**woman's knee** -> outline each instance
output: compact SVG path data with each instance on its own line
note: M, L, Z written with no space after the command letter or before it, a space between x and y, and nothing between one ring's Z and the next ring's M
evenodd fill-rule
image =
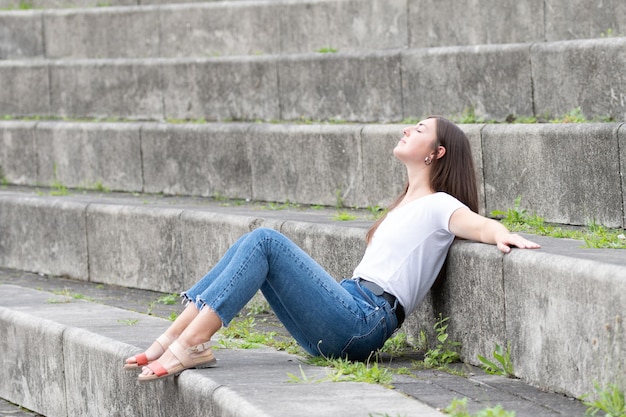
M260 227L260 228L255 229L249 233L249 236L253 237L260 240L266 238L274 238L278 236L282 236L282 234L276 230L264 227Z

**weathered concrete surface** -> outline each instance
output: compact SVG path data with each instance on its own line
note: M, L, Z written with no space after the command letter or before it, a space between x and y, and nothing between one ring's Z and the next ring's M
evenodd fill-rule
M86 118L117 118L162 120L164 113L160 67L149 61L135 60L118 60L102 61L94 60L72 61L57 61L50 63L50 83L49 94L42 93L47 102L48 98L53 115Z
M359 127L351 125L322 125L314 126L292 125L253 125L244 139L247 156L251 169L252 200L265 201L286 201L305 204L320 204L330 206L351 205L360 187L362 176Z
M0 309L0 327L4 336L0 339L0 345L2 353L2 376L0 386L0 397L9 399L31 410L47 410L47 415L54 416L67 415L67 407L64 400L66 396L63 354L63 334L65 326L51 322L39 320L34 320L26 314L5 308L7 291L3 287L2 302ZM24 304L29 302L22 297L18 297L15 301Z
M466 374L462 376L436 370L415 369L413 361L423 359L423 350L417 351L408 347L400 353L390 356L382 353L378 366L394 372L392 385L396 391L417 399L431 407L441 409L447 407L453 399L468 396L468 410L473 413L495 404L501 404L507 411L515 411L517 417L568 417L584 415L586 407L576 399L534 387L521 380L489 375L467 363L452 365L455 370L461 370ZM85 304L79 305L77 315L71 319L76 325L92 322L95 328L101 329L108 323L102 318L109 317L112 325L107 332L108 338L134 346L124 346L129 351L121 358L141 351L167 325L154 317L169 317L173 313L179 314L184 307L180 304L167 305L156 302L163 294L156 292L84 282L58 277L37 275L15 270L0 269L0 283L47 292L48 300L54 300L56 304L66 298L57 294L60 290L67 294L81 294L97 303L128 311L149 312L153 317L111 314L103 314L95 321L89 315L80 320ZM299 367L295 374L290 366L298 365L298 361L283 362L284 356L266 358L267 349L257 352L247 350L220 350L216 352L221 366L202 372L225 385L238 378L233 375L233 365L244 370L254 368L265 376L261 379L265 386L276 381L277 385L283 383L287 372L297 375L301 375ZM286 329L280 325L275 316L263 313L250 316L253 310L246 310L246 316L237 320L245 320L254 316L257 324L255 331L274 331L282 338L287 335ZM215 403L227 406L231 400L237 402L233 390L223 387L215 395ZM0 410L21 417L34 417L34 414L0 400ZM327 376L325 369L310 368L305 363L302 370L309 379L320 379ZM20 305L20 297L10 292L8 303L2 302L0 289L0 305L13 308ZM200 372L189 382L198 386L203 377ZM159 387L160 395L188 395L180 392L172 394ZM263 392L256 392L253 385L249 384L252 391L249 398L258 397ZM198 394L204 399L211 397L211 393L201 390ZM136 317L139 321L135 327L127 327ZM75 315L66 310L64 321ZM386 400L382 406L375 409L388 411ZM100 349L102 339L98 337L94 340ZM410 368L410 373L392 371ZM256 380L248 370L249 381ZM354 394L346 393L345 397L353 399ZM25 311L31 310L30 305L22 306ZM269 401L273 393L269 393L264 400ZM298 401L307 394L299 393ZM318 401L328 403L327 398ZM255 414L250 410L246 415ZM316 394L310 398L319 398ZM345 398L336 401L342 403Z
M43 57L43 47L41 11L28 11L13 12L9 14L5 13L0 13L0 59L20 59L34 57Z
M289 57L281 57L278 66L278 76L280 80L279 100L281 108L281 118L287 120L312 119L375 122L387 122L398 120L402 114L401 57L397 51L385 52L376 51L367 53L325 54L306 54Z
M545 20L545 41L551 41L573 39L589 39L613 36L624 36L626 32L626 3L620 0L544 0Z
M421 330L427 331L433 341L436 337L432 328L426 328L425 324L434 324L440 311L444 317L450 317L449 333L454 340L461 343L461 355L464 362L478 364L477 355L491 357L495 344L506 345L507 335L506 328L507 307L505 303L505 278L502 273L503 255L495 248L459 240L450 250L446 265L446 276L429 295L427 301L421 308L422 312L417 314L418 320L412 320L412 334L417 334Z
M2 122L0 125L0 181L6 181L7 183L19 185L33 185L37 183L37 151L35 144L34 122Z
M63 271L66 275L90 281L171 293L179 292L199 279L240 235L259 226L270 227L285 233L338 279L350 276L364 249L364 233L373 221L365 218L351 223L332 221L332 211L291 209L258 211L255 207L213 205L188 199L78 195L54 199L47 196L33 197L3 190L0 194L0 219L4 221L0 253L1 265L38 272ZM442 286L437 286L416 314L407 319L405 327L416 338L421 330L432 333L433 318L440 314L450 318L450 337L463 343L462 355L466 362L478 365L477 354L490 357L495 344L511 343L517 375L530 383L576 396L592 390L594 379L615 380L614 371L626 366L619 358L625 346L618 316L624 317L626 260L620 250L582 249L583 242L535 237L542 245L542 250L515 250L509 255L501 255L494 246L458 241L451 250L447 265L448 278ZM59 256L50 255L57 241L66 242L68 254L86 236L89 259L82 259L81 271L67 271L68 256L58 250ZM612 342L611 348L602 344L603 330L607 322L616 333L608 332ZM612 365L608 370L600 366L608 356ZM581 363L581 358L592 358L594 363ZM87 221L82 224L76 218L83 219L86 211Z
M385 125L364 125L360 131L361 143L362 186L346 198L356 206L367 207L367 206L384 208L388 206L403 189L406 182L406 169L402 163L393 157L382 157L393 155L393 150L403 135L402 126L397 125L393 128Z
M0 195L0 262L4 266L24 270L84 279L87 275L88 267L88 259L84 211L86 206L79 202L65 201L57 199L35 198L22 198L16 199L6 195Z
M44 16L44 36L46 57L50 59L67 58L132 58L155 57L159 56L160 50L160 26L154 23L159 21L159 9L148 6L128 7L82 9L69 9L46 12Z
M245 55L254 55L277 54L281 52L281 44L285 41L281 35L281 23L279 17L295 7L275 2L214 2L183 5L166 5L159 7L160 41L159 55L165 57Z
M183 59L165 61L162 65L152 66L161 70L162 86L161 91L153 91L157 95L162 95L164 117L177 119L236 120L273 120L280 119L278 90L277 61L271 56L239 57Z
M35 144L37 155L37 184L51 186L60 184L66 187L95 189L101 188L131 192L143 191L142 166L142 158L140 146L139 125L131 126L126 124L68 123L48 123L38 123L35 132Z
M407 0L371 0L323 1L279 3L282 53L302 53L318 51L322 48L333 48L341 52L357 50L377 50L402 48L407 46L409 20L406 14L407 8Z
M88 240L90 260L89 280L93 281L154 290L164 292L173 292L182 287L183 275L181 244L182 246L181 225L179 219L182 213L180 208L162 208L158 209L150 207L115 205L105 205L91 204L87 210L86 236Z
M0 59L41 58L112 58L135 57L173 57L310 53L325 47L340 51L369 50L539 42L623 36L626 30L626 6L619 0L534 0L526 2L505 1L445 0L436 2L421 0L368 1L348 0L274 1L270 2L250 1L210 2L193 3L186 1L141 1L115 0L102 7L94 8L95 0L62 1L34 0L34 8L45 7L50 10L6 11L0 13ZM17 7L17 1L1 0L0 8Z
M253 180L251 162L247 149L249 143L257 147L262 140L250 135L250 124L232 124L190 125L143 124L141 131L141 148L144 188L145 192L213 197L217 196L248 199L252 197ZM252 153L252 160L258 159L259 155Z
M626 77L623 70L626 60L626 38L615 38L579 41L566 41L532 45L531 51L534 109L536 114L563 115L579 107L588 118L609 116L620 121L626 120Z
M139 191L177 195L287 202L294 204L359 207L386 207L400 192L405 182L405 168L391 155L405 125L312 125L230 123L190 124L26 122L0 122L0 167L7 184L28 185L59 185L91 189L105 188L129 192ZM584 225L592 221L608 227L624 227L624 150L623 127L620 123L586 124L476 125L460 125L470 140L475 164L482 214L514 208L516 198L521 197L521 207L554 223Z
M511 343L516 374L523 379L537 381L539 385L548 389L564 387L566 393L577 397L593 390L593 382L597 381L602 385L610 383L623 384L625 371L626 331L623 321L626 316L626 272L623 254L618 253L613 255L620 264L602 262L597 259L577 259L569 253L581 242L561 242L562 254L538 252L530 254L523 251L516 251L504 260L504 270L507 338Z
M0 392L3 397L22 404L28 399L20 389L11 389L8 381L19 380L25 371L34 373L28 379L28 389L38 392L38 402L30 402L31 409L47 415L70 416L99 415L148 415L163 416L183 414L190 416L210 415L223 416L325 416L331 414L356 417L369 413L390 412L408 416L434 417L443 415L415 399L379 385L325 382L295 384L289 382L288 374L301 375L302 371L316 382L325 376L325 369L300 362L299 357L269 349L248 351L242 350L216 349L218 366L210 369L186 371L176 378L145 384L136 382L136 373L123 370L121 365L124 358L138 352L166 328L168 321L112 307L81 301L46 304L48 293L24 289L16 286L3 285L0 294L0 318L3 328L11 328L13 337L2 342L4 351L12 352L11 362L1 369ZM45 389L49 379L63 383L55 393ZM136 327L129 328L129 322L139 320ZM48 366L38 366L41 360L49 361ZM32 349L33 345L39 346L42 350ZM55 342L47 344L41 340Z
M419 49L408 50L402 54L403 117L421 117L431 114L460 114L466 110L472 109L478 117L501 120L510 115L533 115L533 91L531 83L531 65L529 44L516 44L503 46L477 46Z
M616 151L618 144L617 130L620 124L562 124L558 125L487 125L483 130L483 157L487 213L496 210L504 211L514 207L516 198L521 197L520 208L539 215L549 222L580 225L587 225L593 222L611 227L623 227L623 197L620 170L620 155Z
M513 0L446 0L440 1L408 0L409 9L408 20L411 24L409 48L508 43L526 43L543 41L544 35L544 14L543 5L545 0L534 0L521 2Z
M626 39L615 38L535 44L511 44L319 54L248 56L201 58L71 60L47 61L9 61L0 63L0 84L6 92L0 100L0 113L15 115L48 115L61 117L146 119L160 121L168 119L202 119L212 121L251 120L338 120L356 122L395 122L410 117L423 117L430 114L456 115L471 109L476 115L487 119L504 120L512 116L550 115L561 116L580 106L587 118L611 116L617 120L625 120L624 81L619 70L626 61Z
M26 116L46 116L50 114L48 65L46 62L34 61L0 61L0 88L2 92L0 95L0 115Z

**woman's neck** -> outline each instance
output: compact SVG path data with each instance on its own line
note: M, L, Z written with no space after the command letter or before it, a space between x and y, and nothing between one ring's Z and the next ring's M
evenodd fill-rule
M434 191L431 189L429 184L421 183L413 184L409 181L409 186L407 192L398 206L400 207L418 199L424 197L428 195L434 194Z

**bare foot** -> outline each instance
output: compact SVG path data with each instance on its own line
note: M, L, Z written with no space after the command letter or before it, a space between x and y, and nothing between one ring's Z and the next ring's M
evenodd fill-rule
M189 347L184 347L176 340L159 359L143 367L141 374L138 377L139 381L149 381L169 376L177 375L186 369L195 368L205 368L214 366L217 362L212 352L210 341Z

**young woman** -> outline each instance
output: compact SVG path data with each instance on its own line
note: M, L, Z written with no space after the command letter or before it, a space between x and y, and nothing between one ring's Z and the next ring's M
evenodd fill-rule
M278 317L297 342L311 355L365 359L384 344L407 315L411 313L429 290L443 265L449 248L456 237L497 245L504 254L510 252L510 246L539 249L539 245L509 231L498 222L479 215L475 173L468 139L456 125L441 117L431 117L403 130L404 134L394 149L394 156L406 166L408 177L406 188L390 207L386 215L374 224L366 235L367 245L365 253L352 278L338 282L296 245L276 230L257 229L241 237L207 275L182 295L189 302L183 312L161 336L144 353L127 359L124 368L141 370L139 381L148 381L180 373L183 369L213 366L216 362L210 347L210 339L222 326L226 326L256 293L260 289Z

